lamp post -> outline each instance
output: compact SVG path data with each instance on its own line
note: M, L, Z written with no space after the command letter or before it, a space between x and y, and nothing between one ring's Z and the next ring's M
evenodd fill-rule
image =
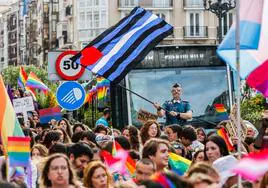
M217 34L219 43L221 43L222 39L222 19L227 13L228 12L236 7L236 1L234 0L203 0L204 5L204 9L213 13L217 16L218 20L219 28Z

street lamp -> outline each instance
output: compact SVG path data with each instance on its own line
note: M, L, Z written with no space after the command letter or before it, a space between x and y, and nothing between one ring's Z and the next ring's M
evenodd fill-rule
M227 13L229 11L235 8L236 6L236 1L234 0L203 0L204 5L204 9L213 13L217 16L219 24L219 28L217 33L219 41L220 44L222 40L222 19Z

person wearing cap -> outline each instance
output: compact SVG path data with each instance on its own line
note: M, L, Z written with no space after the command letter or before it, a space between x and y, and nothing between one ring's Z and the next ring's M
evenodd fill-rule
M187 120L192 118L192 113L191 106L189 102L181 99L182 92L183 90L181 86L181 85L176 83L176 84L173 85L171 91L173 99L166 101L161 107L160 104L158 102L154 103L154 107L157 109L157 113L158 117L161 117L166 116L166 125L176 124L183 125L187 122Z
M111 109L108 108L104 109L103 114L103 116L99 119L97 120L95 126L102 125L108 127L109 127L110 115L110 110Z

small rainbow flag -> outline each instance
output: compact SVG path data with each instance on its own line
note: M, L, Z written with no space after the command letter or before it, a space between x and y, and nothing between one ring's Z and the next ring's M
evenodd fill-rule
M227 111L223 104L214 104L214 107L217 113L217 117L218 121L228 120L229 119Z
M86 95L85 99L84 104L87 103L91 103L93 98L97 93L97 87L95 86L93 86Z
M97 90L97 94L98 100L102 100L107 96L107 92L108 88L106 87L99 87Z
M169 155L169 164L171 168L171 170L176 172L177 174L181 176L184 175L184 174L189 168L191 164L191 161L174 153L170 152Z
M21 88L25 88L26 81L27 79L27 75L23 67L21 66L19 71L18 84Z
M7 149L9 162L9 166L13 167L20 166L27 167L29 163L30 155L30 144L31 138L29 137L18 137L12 136L14 137L8 137L8 142Z
M225 129L226 128L221 128L217 130L216 134L224 139L225 142L227 146L229 151L233 151L234 149L234 147Z
M32 72L31 72L28 77L27 81L25 85L31 88L38 89L45 91L48 91L49 89L36 75Z
M110 85L110 81L109 80L102 77L97 77L97 88L102 87L109 87Z
M136 163L128 154L125 165L128 171L132 178L135 174L136 168ZM124 150L121 146L120 144L115 141L115 144L113 144L112 153L113 156L117 156L116 155L119 150Z
M5 155L7 151L7 147L8 137L11 136L24 136L20 125L16 116L16 114L13 107L8 95L6 89L4 85L4 82L1 75L0 76L0 97L1 101L0 114L0 130L1 136L0 136L4 149Z

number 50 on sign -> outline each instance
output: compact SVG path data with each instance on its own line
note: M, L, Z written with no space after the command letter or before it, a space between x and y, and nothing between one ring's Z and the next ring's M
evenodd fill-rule
M70 58L76 54L78 52L69 50L70 51L66 51L60 54L56 61L56 70L59 76L65 80L76 80L81 77L85 70L85 68L70 60Z

